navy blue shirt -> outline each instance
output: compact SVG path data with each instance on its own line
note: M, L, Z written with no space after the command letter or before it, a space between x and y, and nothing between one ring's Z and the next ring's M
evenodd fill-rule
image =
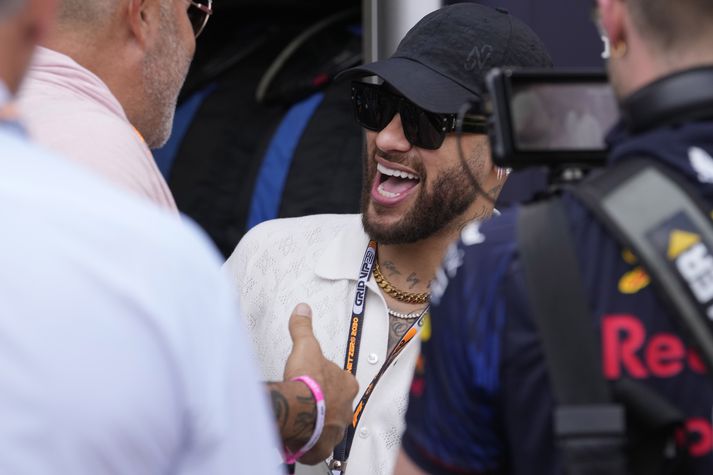
M450 249L433 285L430 331L426 332L412 387L403 446L410 458L428 473L457 474L466 473L553 474L564 473L553 440L552 417L553 401L543 354L528 305L516 239L517 207L488 222L466 226L459 242ZM692 457L692 473L713 474L713 430L712 425L713 387L697 354L687 346L632 253L623 250L587 210L566 193L563 198L593 315L592 330L601 336L602 364L605 377L612 381L626 376L647 384L683 411L689 436L687 449ZM681 172L713 207L713 122L701 122L683 126L663 128L631 137L620 126L610 134L611 162L647 155Z

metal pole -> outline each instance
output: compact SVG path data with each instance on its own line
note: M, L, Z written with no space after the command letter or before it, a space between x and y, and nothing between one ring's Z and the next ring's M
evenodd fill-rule
M442 6L442 0L363 0L363 25L364 37L363 41L364 61L369 62L388 57L392 54L405 34L424 16Z

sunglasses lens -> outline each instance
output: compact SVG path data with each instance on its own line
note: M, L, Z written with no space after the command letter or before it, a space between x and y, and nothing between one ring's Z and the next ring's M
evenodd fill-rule
M188 16L193 30L196 37L201 33L208 19L208 13L200 8L195 3L191 3L188 9ZM205 5L205 3L198 1L199 4Z
M443 119L439 115L430 113L411 103L404 102L401 109L402 122L405 136L411 144L421 148L433 150L438 149L443 143L445 136L443 129Z
M394 116L396 111L396 99L381 90L380 86L362 83L354 83L352 86L352 98L356 120L363 127L369 130L376 131L380 131L385 128Z
M443 119L440 115L431 113L419 107L407 100L386 90L383 86L354 82L352 86L352 97L356 120L364 128L377 132L383 130L394 117L396 113L400 113L405 136L412 145L422 148L434 150L441 146L446 134L443 130Z

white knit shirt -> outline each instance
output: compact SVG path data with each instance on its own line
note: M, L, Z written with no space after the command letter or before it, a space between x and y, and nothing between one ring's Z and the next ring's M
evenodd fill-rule
M287 320L298 302L307 302L313 310L313 328L325 356L343 367L357 276L369 240L362 227L360 215L317 215L265 222L254 228L243 238L226 264L241 303L241 309L253 338L263 376L269 380L281 380L285 362L291 349ZM358 426L347 467L347 475L384 475L392 473L404 426L403 422L413 370L419 353L420 339L414 338L392 364L377 386L365 410ZM381 367L387 355L389 320L385 301L372 276L368 283L367 300L357 374L360 389L354 404L358 403L364 390ZM298 466L297 474L319 473L308 467Z

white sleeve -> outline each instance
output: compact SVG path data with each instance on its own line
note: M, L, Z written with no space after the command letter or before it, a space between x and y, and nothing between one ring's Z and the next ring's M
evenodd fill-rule
M275 424L269 408L268 393L259 379L251 344L245 336L246 332L224 275L216 265L207 276L192 280L194 286L191 301L197 305L182 305L182 310L194 323L189 330L190 335L184 340L188 349L185 363L187 368L186 377L187 391L189 448L180 474L205 475L274 474L283 473ZM195 318L201 314L206 318Z

